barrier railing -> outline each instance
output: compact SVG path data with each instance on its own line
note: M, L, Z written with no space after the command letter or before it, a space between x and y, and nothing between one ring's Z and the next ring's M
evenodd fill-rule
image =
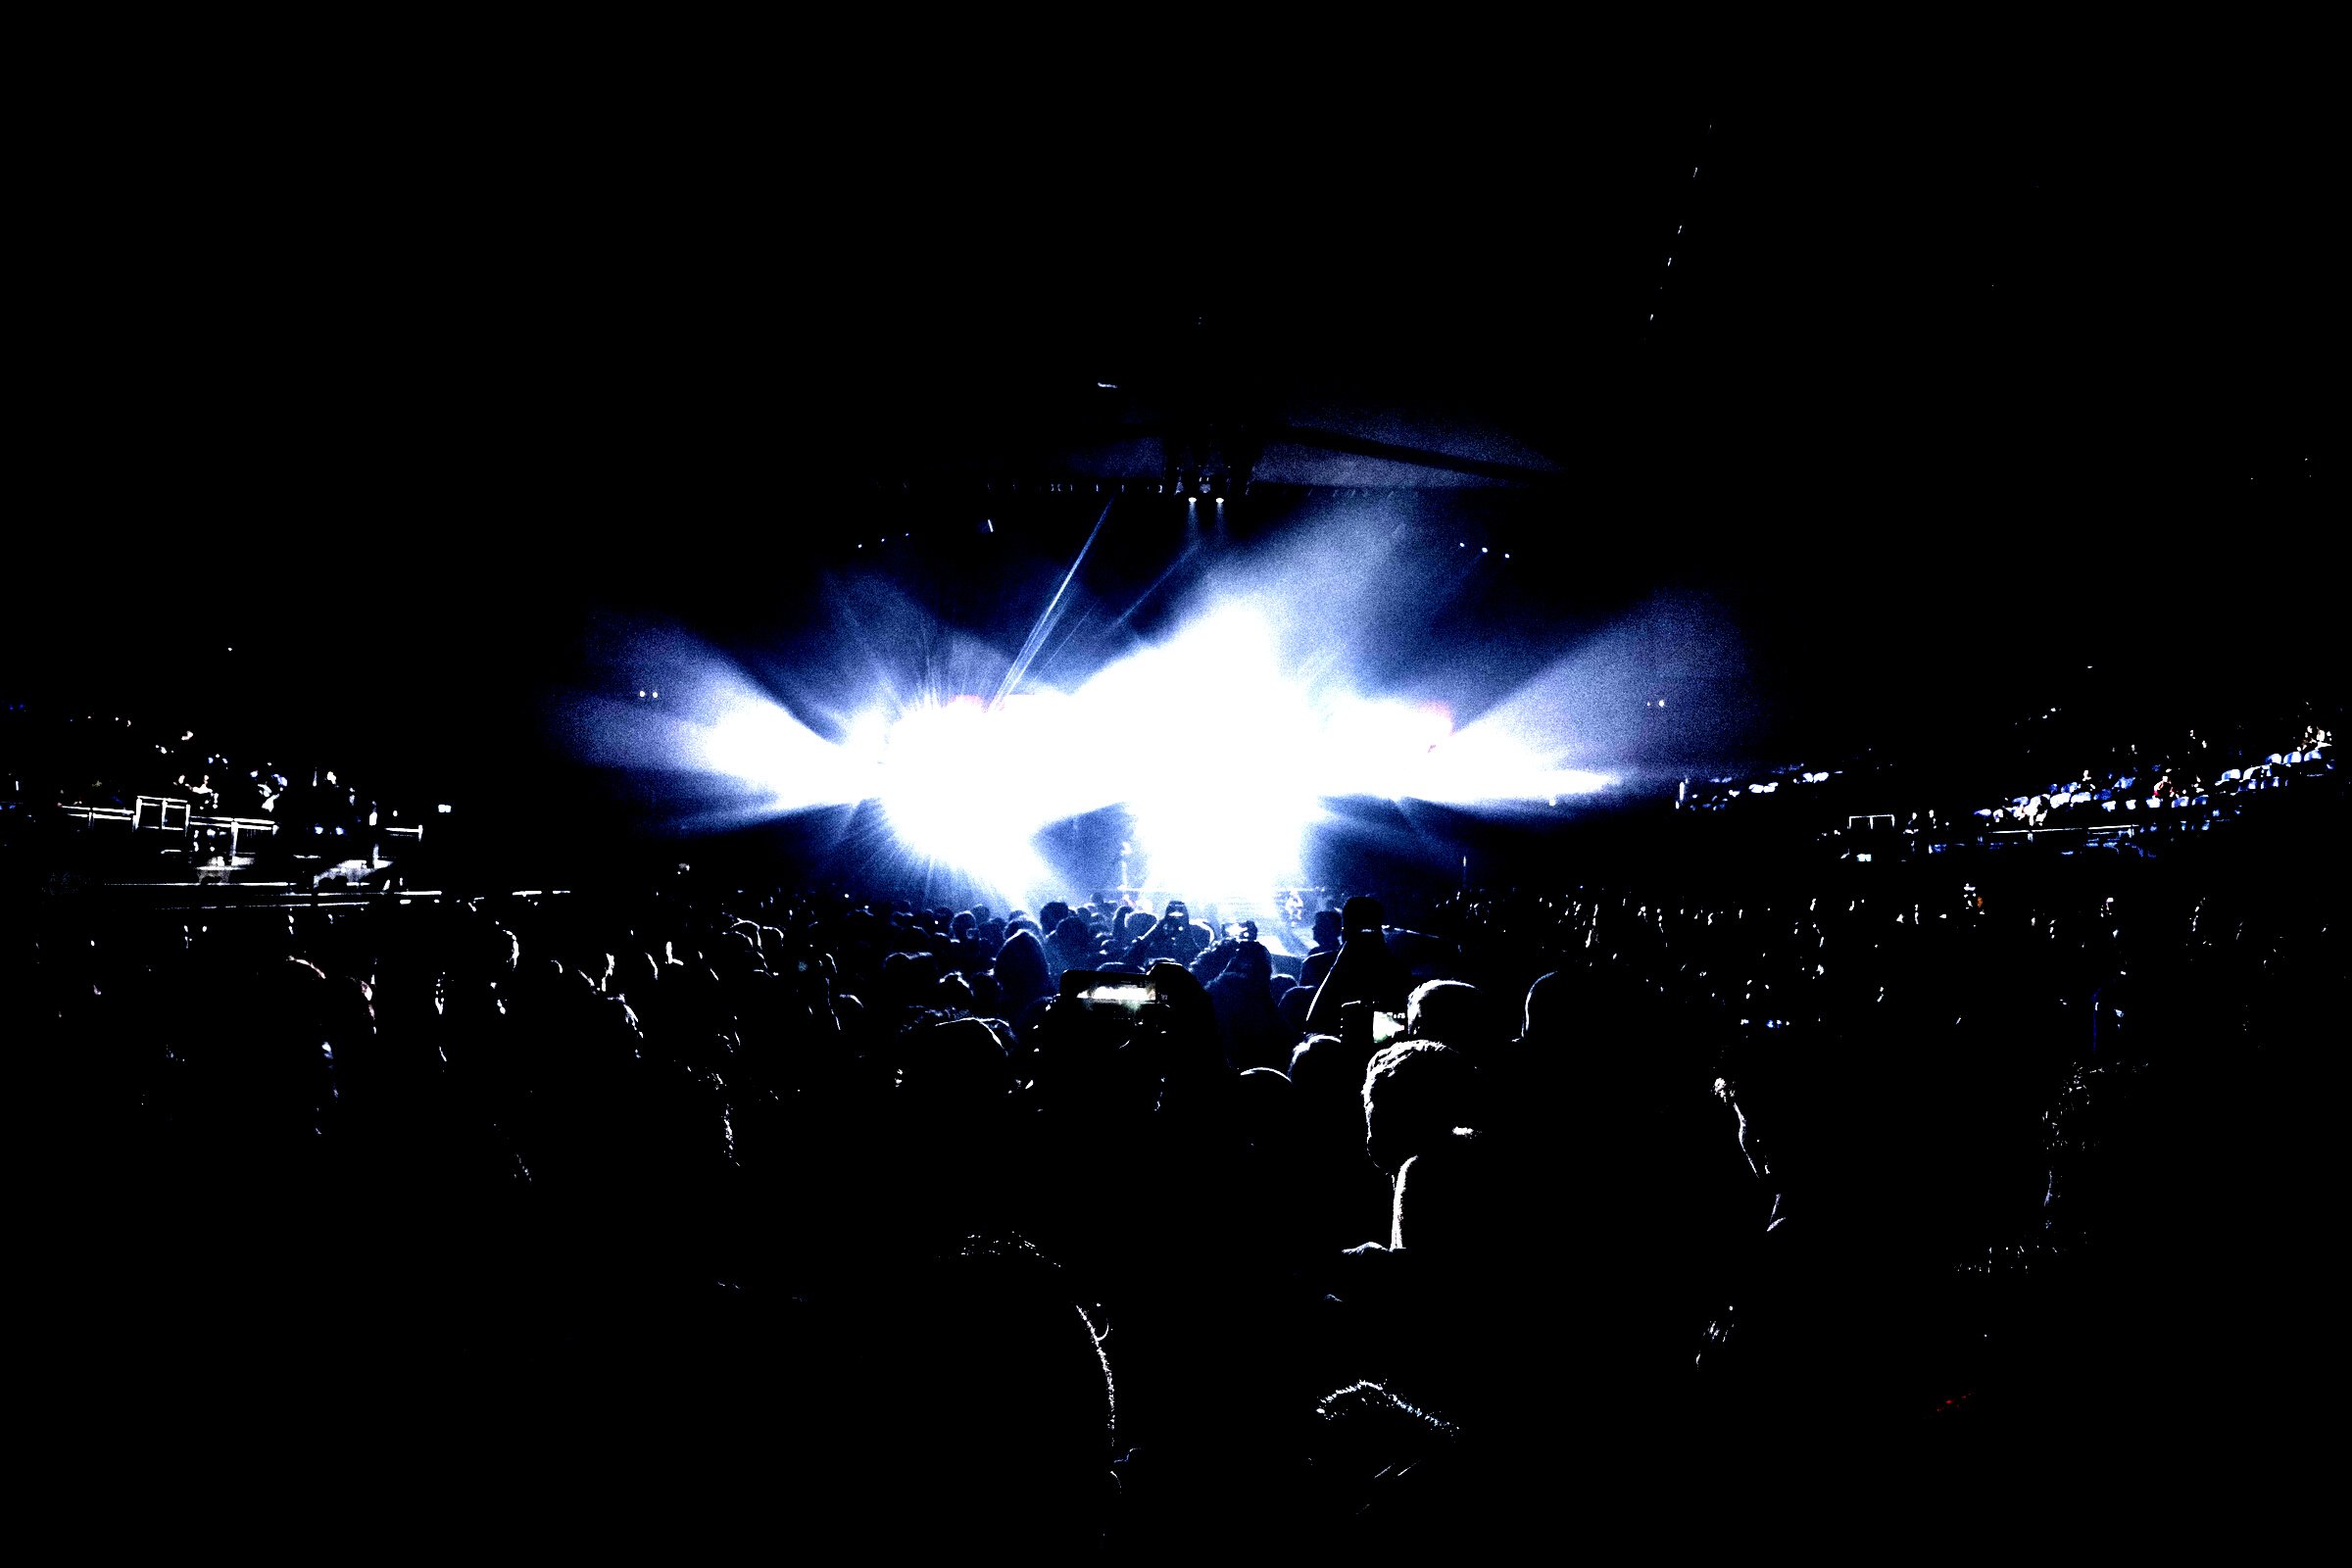
M170 832L185 832L189 828L192 808L190 802L171 797L141 795L136 798L133 821L134 828L155 828Z
M59 806L60 810L90 825L100 822L121 822L135 827L135 809L128 808L109 808L78 805Z
M132 831L161 831L191 838L197 834L225 831L229 836L228 854L232 858L241 853L241 840L254 835L276 836L280 825L272 819L220 814L195 814L189 802L168 797L140 796L133 808L60 805L57 809L88 826L118 822L128 824Z

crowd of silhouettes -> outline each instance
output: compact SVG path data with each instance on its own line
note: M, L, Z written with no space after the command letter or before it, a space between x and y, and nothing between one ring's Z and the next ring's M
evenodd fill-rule
M23 808L41 809L53 805L108 810L131 809L142 796L185 803L193 812L273 821L282 832L359 837L371 827L422 820L415 802L383 800L378 786L326 760L235 747L173 721L91 710L74 711L28 702L11 705L0 727L0 760L10 800Z
M2135 745L2125 761L2102 768L2085 767L2079 778L2065 779L1975 811L1997 827L2023 826L2033 828L2097 820L2094 813L2180 811L2235 803L2241 798L2290 786L2298 780L2326 780L2334 773L2334 746L2328 731L2307 723L2289 750L2270 753L2225 752L2218 759L2192 728L2180 747L2183 758L2178 762L2158 751L2145 762Z
M2155 1446L2254 1442L2293 1365L2290 1284L2319 1244L2303 1232L2308 1077L2340 1019L2345 980L2334 888L2293 883L2108 897L1692 896L1595 886L1460 893L1408 944L1368 897L1320 913L1302 965L1253 941L1097 899L1002 913L831 889L548 896L166 911L63 900L24 914L6 951L21 1052L61 1075L49 1104L77 1207L70 1293L79 1392L118 1458L225 1485L437 1503L473 1490L526 1515L687 1527L732 1510L890 1555L992 1544L1050 1558L1142 1560L1327 1549L1387 1560L1557 1539L1564 1524L1642 1521L1662 1542L1739 1533L1770 1501L1832 1487L1843 1511L2032 1455L2072 1488Z
M1678 807L1694 812L1754 811L1785 817L1814 815L1818 826L1891 818L1911 836L1935 840L1970 838L1986 831L2148 823L2201 830L2211 818L2233 814L2263 793L2306 780L2332 781L2334 735L2305 707L2206 727L2151 723L2132 740L2110 740L2114 722L2091 723L2079 713L2060 726L2056 710L2037 717L2029 743L1967 758L1938 757L1927 766L1855 759L1838 767L1787 766L1761 776L1684 781ZM2067 760L2063 777L2045 771L2053 755Z

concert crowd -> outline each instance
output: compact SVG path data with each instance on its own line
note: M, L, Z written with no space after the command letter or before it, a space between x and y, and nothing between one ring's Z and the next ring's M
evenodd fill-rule
M1588 885L1467 890L1419 908L1408 931L1362 894L1316 913L1303 963L1184 907L1102 898L1002 911L852 889L714 889L134 912L86 899L29 908L6 950L21 1051L44 1072L62 1254L52 1284L79 1431L113 1472L155 1477L189 1506L414 1526L471 1507L603 1531L788 1528L886 1555L993 1543L1050 1557L1153 1560L1327 1549L1396 1561L1604 1528L1693 1545L1747 1537L1778 1510L1819 1505L1850 1523L1914 1509L2092 1497L2181 1471L2267 1485L2317 1323L2305 1314L2327 1058L2346 987L2334 880L2285 875L1956 889L1942 900L1848 882L1798 891Z

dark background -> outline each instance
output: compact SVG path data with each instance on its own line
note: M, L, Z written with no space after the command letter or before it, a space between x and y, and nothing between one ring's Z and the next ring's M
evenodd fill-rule
M2299 691L2329 670L2319 553L2340 485L2320 432L2322 152L2314 115L2283 90L2259 113L2011 90L1845 102L1835 94L1607 103L1525 73L1377 86L1194 91L1151 69L829 90L799 73L766 94L675 73L467 78L465 72L183 82L154 62L135 74L95 72L32 148L24 470L11 551L7 675L12 695L102 700L327 747L387 778L533 776L568 790L554 698L624 686L633 628L676 624L764 669L793 661L896 534L880 572L1008 657L1099 514L1092 485L1129 486L1081 587L1106 612L1136 603L1189 537L1163 484L1192 435L1263 450L1209 554L1367 525L1510 550L1513 569L1448 585L1422 655L1494 688L1671 590L1720 614L1742 658L1717 690L1702 678L1648 760L1682 768L1951 742L2074 695L2084 665L2109 670L2103 701L2193 687Z

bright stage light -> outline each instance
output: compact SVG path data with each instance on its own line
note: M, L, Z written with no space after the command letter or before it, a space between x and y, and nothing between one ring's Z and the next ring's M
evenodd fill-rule
M1096 675L1076 696L1074 705L1091 733L1115 738L1131 765L1112 798L1128 804L1143 860L1137 880L1196 901L1261 896L1301 873L1306 830L1325 815L1314 737L1320 725L1305 684L1284 666L1276 631L1258 608L1237 601L1201 616L1167 642L1138 653Z
M861 800L861 784L845 751L813 732L775 702L754 692L728 693L715 704L715 714L708 724L679 724L687 756L703 767L770 791L770 809L782 814Z
M593 700L573 719L590 755L610 765L717 775L740 789L684 791L686 828L737 827L770 816L867 803L902 856L978 883L1007 906L1108 881L1110 867L1050 867L1040 848L1045 830L1110 806L1127 808L1135 848L1129 882L1199 902L1265 899L1308 874L1308 836L1337 801L1354 796L1503 811L1609 787L1608 776L1562 764L1609 753L1606 737L1580 738L1631 678L1632 659L1567 660L1457 731L1447 706L1355 689L1352 647L1334 625L1380 624L1350 595L1351 572L1308 563L1197 607L1172 637L1127 651L1066 693L1027 683L1031 650L1012 660L968 641L956 659L931 662L922 681L956 683L910 701L886 666L856 709L815 681L795 688L795 705L840 725L829 740L726 659L677 638L636 662L665 668L664 703Z
M1334 698L1328 706L1321 738L1323 769L1329 793L1395 798L1417 796L1429 771L1431 758L1452 735L1451 715L1443 707L1389 700L1366 700L1349 694Z
M1308 830L1328 814L1320 801L1305 795L1255 793L1245 783L1224 790L1204 784L1198 800L1167 795L1131 804L1130 814L1143 864L1135 868L1139 883L1196 903L1266 897L1273 889L1302 881Z
M1512 808L1604 789L1614 781L1598 773L1562 767L1555 737L1482 722L1459 734L1444 705L1365 697L1348 689L1322 659L1320 684L1304 677L1298 661L1287 660L1267 600L1229 600L1189 623L1174 637L1102 670L1076 693L1075 704L1086 731L1136 763L1111 797L1128 805L1143 863L1136 881L1197 900L1260 897L1304 875L1308 831L1329 815L1327 801L1348 797L1418 800L1460 807Z
M1034 905L1059 888L1034 842L1049 824L1107 804L1099 764L1090 770L1081 752L1086 740L1067 699L1053 693L1017 694L993 706L975 695L919 703L891 720L872 710L854 722L843 748L901 847L928 863L959 870L1006 905Z
M1463 808L1510 808L1597 793L1616 783L1611 775L1559 765L1554 754L1482 721L1438 746L1414 765L1397 797Z
M1025 842L1040 824L1032 821L1022 788L1028 768L1007 731L975 696L911 709L890 727L879 762L878 798L895 835L908 848L929 858L950 862L1000 841Z

